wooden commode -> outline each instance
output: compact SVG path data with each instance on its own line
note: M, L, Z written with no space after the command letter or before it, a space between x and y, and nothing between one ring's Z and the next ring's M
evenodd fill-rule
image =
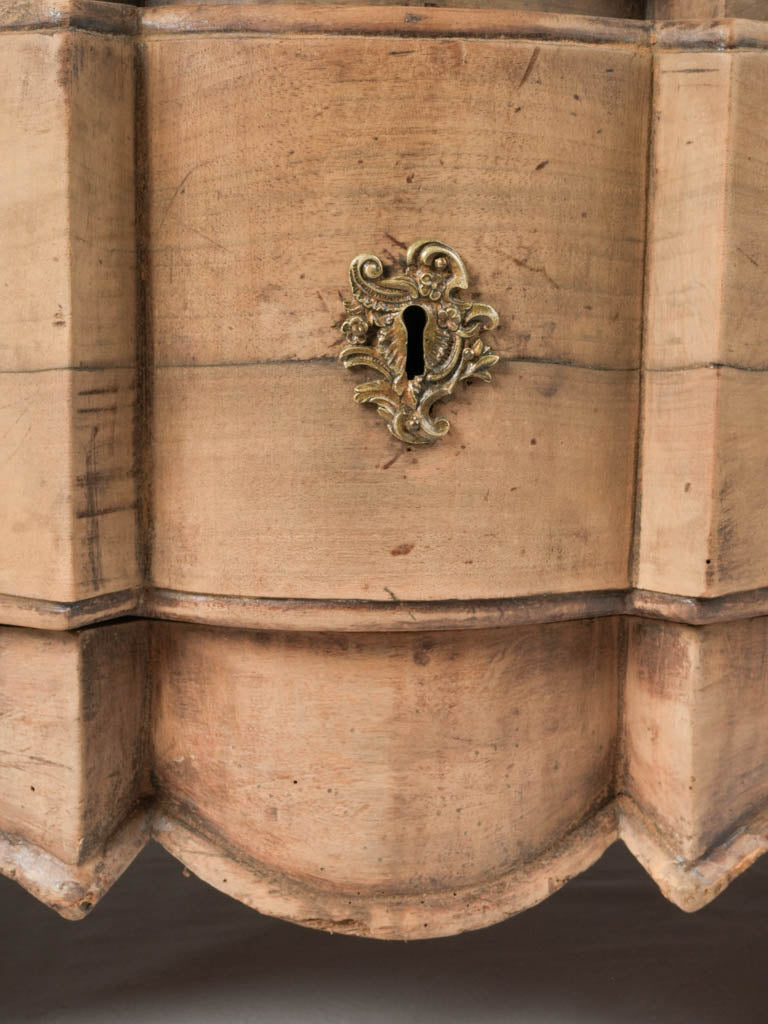
M704 906L768 847L768 0L524 0L435 5L231 3L133 6L96 0L0 0L0 870L68 918L82 918L152 838L203 879L259 910L317 928L383 938L430 938L490 924L541 901L622 838L670 899L688 911Z

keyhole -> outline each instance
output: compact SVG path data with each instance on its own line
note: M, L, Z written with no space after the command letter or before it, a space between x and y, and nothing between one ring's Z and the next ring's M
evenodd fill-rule
M425 370L424 355L424 342L423 337L427 316L423 308L414 304L405 308L402 314L402 320L407 332L406 367L406 373L408 380L412 380L416 377L423 375Z

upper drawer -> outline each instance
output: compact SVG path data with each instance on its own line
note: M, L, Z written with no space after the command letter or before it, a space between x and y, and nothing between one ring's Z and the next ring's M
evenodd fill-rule
M478 599L627 586L641 327L650 58L639 48L514 40L321 36L205 38L189 35L149 39L144 45L148 135L148 235L154 366L152 581L157 587L205 594L383 600ZM501 356L492 384L457 391L449 403L452 432L434 447L409 450L387 434L377 416L352 404L353 379L337 363L349 263L360 252L372 252L394 265L410 242L437 237L465 255L477 297L496 306L501 324L488 341Z
M338 624L354 606L398 626L445 603L549 598L569 614L621 608L625 588L684 598L673 614L699 614L690 599L761 593L768 576L762 443L768 382L763 334L768 237L765 229L767 34L761 22L656 23L518 11L335 5L226 5L146 8L64 1L54 8L3 8L0 77L4 86L0 274L0 435L2 442L0 621L63 627L136 610L257 626L268 601L332 602ZM499 358L490 384L462 385L442 403L452 431L434 446L407 446L390 436L373 410L353 403L354 377L338 363L350 260L368 251L394 270L412 243L431 237L455 248L467 262L471 297L496 307L500 323L489 339Z

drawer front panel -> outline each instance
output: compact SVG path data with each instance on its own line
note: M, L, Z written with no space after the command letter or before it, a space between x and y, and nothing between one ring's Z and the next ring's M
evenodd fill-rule
M152 584L171 590L250 596L373 599L463 599L627 586L635 458L643 262L645 172L650 54L639 49L502 40L308 37L160 38L144 43L148 123L148 228L154 363ZM478 298L496 306L502 320L492 344L502 358L491 384L465 388L447 403L453 431L434 449L408 451L387 435L374 413L351 403L352 377L335 364L349 261L368 250L395 264L410 241L438 237L465 255Z

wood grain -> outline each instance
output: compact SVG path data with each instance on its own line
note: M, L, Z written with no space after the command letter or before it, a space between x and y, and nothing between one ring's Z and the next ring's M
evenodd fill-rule
M649 56L632 48L610 49L482 40L414 40L404 47L378 38L182 38L150 40L143 44L147 79L147 120L153 127L149 143L149 229L155 358L159 367L328 357L337 353L340 336L333 326L344 312L338 293L348 291L348 264L359 252L373 251L394 262L416 238L436 237L453 246L467 259L474 290L499 309L503 325L494 341L502 355L625 369L639 364L647 111ZM431 83L416 99L418 81Z
M647 321L644 362L651 369L672 369L721 361L723 274L722 256L727 225L728 136L730 131L732 54L661 53L654 57L654 117L651 184L648 232Z
M164 806L187 808L236 851L297 878L350 891L420 892L469 885L527 860L564 835L611 795L617 712L616 620L587 621L502 630L412 634L308 635L242 632L163 623L153 625L154 705L154 771Z
M763 198L768 177L768 131L763 114L768 93L768 55L764 52L735 53L732 58L730 135L727 148L729 156L727 188L728 219L723 248L723 288L720 363L752 369L768 370L768 351L766 347L764 326L768 310L768 226Z
M402 37L476 37L619 44L649 44L652 38L651 23L616 18L588 17L577 14L561 14L494 6L483 8L470 4L468 10L456 6L432 8L423 5L417 12L410 6L363 4L297 3L192 4L145 8L140 14L140 35L238 34L310 33L316 35L343 34Z
M765 285L768 262L761 197L768 166L768 134L760 116L768 89L768 60L764 53L658 53L655 59L655 113L649 224L648 325L645 355L648 368L669 369L717 363L752 369L768 369L762 327L766 313Z
M517 10L582 15L610 18L626 18L639 19L645 16L645 0L441 0L441 7L506 9L511 8ZM185 6L193 7L198 5L213 6L220 5L239 6L236 0L187 0ZM177 0L148 0L146 7L171 7L178 6ZM353 6L359 4L361 0L333 0L333 6ZM389 6L398 5L397 0L371 0L371 6L385 5ZM409 6L424 7L423 2L419 3L414 0L408 0L404 3L400 0L399 6ZM278 3L280 0L261 0L266 3ZM308 4L314 0L306 0ZM756 6L757 0L752 1Z
M641 513L639 523L639 566L635 580L640 588L709 597L762 588L768 576L764 478L767 464L764 446L768 376L765 371L753 372L725 367L649 374L644 387L644 428Z
M768 39L764 28L765 0L660 0L648 6L647 14L658 19L683 18L693 20L640 21L642 6L632 0L517 0L512 9L508 0L482 8L477 0L468 0L464 7L452 6L453 0L434 8L412 4L411 0L400 6L376 2L358 6L343 0L334 3L298 2L231 3L214 0L210 3L164 4L147 3L146 8L103 0L8 0L0 8L0 31L47 30L81 30L112 35L150 35L158 33L289 32L413 35L447 35L564 40L586 43L631 43L663 48L703 49L765 46Z
M768 3L764 0L649 0L649 16L662 19L683 19L704 20L714 18L768 20Z
M376 635L254 633L168 624L155 625L155 769L161 810L155 826L158 840L210 882L257 908L313 927L394 938L444 934L490 922L537 899L550 856L558 858L554 885L618 833L625 839L671 900L689 911L704 906L768 847L768 779L765 744L767 622L767 618L700 628L631 619L626 636L615 620L468 632ZM618 789L618 798L555 837L563 770L585 795L602 777L607 799ZM617 738L616 727L623 733L621 761L584 776L575 767L583 756L592 765ZM562 719L555 707L562 700L577 702ZM475 827L467 830L468 793ZM551 841L535 849L546 833Z
M718 373L718 428L716 452L716 485L713 497L713 591L718 593L762 587L768 577L768 525L765 514L766 500L765 477L768 461L764 440L768 429L768 372L752 373L723 367Z
M665 832L667 842L687 863L698 859L768 803L768 747L766 743L768 720L768 620L764 618L697 628L634 619L630 626L629 663L624 701L626 740L626 789L641 808Z
M0 560L0 592L26 599L71 602L138 587L134 422L136 414L136 325L133 162L133 60L130 40L77 33L0 35L0 80L10 99L0 115L1 248L0 255L0 409L4 486L0 502L0 531L6 540ZM19 607L12 621L36 624L35 616Z
M0 868L67 917L84 916L152 834L201 876L260 910L316 927L391 938L428 937L486 925L537 902L590 863L620 834L671 899L687 910L706 904L768 847L768 775L765 749L768 617L695 628L671 623L611 618L491 629L379 634L254 632L169 623L104 625L69 634L5 628L0 633ZM155 692L149 717L149 682Z
M153 578L158 587L214 594L280 597L398 600L470 599L626 586L627 578L637 390L635 374L518 363L499 370L496 385L475 387L449 405L453 426L450 444L412 453L386 433L375 415L351 402L352 377L332 362L158 370L155 386L154 516ZM258 442L269 433L269 447Z
M2 661L2 748L0 800L0 826L4 832L18 835L58 857L73 863L78 859L82 837L81 820L77 812L82 778L79 768L80 753L77 734L80 708L79 675L79 644L75 636L4 628L0 634L0 657Z
M624 110L626 96L647 95L649 61L633 50L602 51L598 61L580 48L481 41L413 41L401 55L384 39L151 40L144 44L151 139L149 156L151 301L155 360L152 584L170 590L272 597L433 599L511 596L528 592L626 586L637 393L633 371L639 358L644 176L637 140L645 135L645 104ZM467 254L478 293L501 309L500 351L509 361L490 390L473 389L451 404L459 418L450 445L417 455L392 444L373 416L350 403L351 378L332 362L340 337L335 329L349 261L359 250L376 249L395 260L414 233L441 236ZM425 77L433 84L414 106L413 82ZM375 92L361 88L365 69L378 69ZM275 84L297 66L302 70L289 91ZM366 508L358 528L349 523L349 510Z
M81 864L98 850L133 811L139 798L147 791L147 763L144 743L147 687L143 640L145 627L140 623L127 623L76 633L0 628L0 831L7 837L17 837L35 845L58 860L71 865Z
M696 625L740 620L768 614L768 588L730 593L720 597L699 599L633 588L629 589L476 601L360 601L248 598L151 589L143 594L142 612L157 618L245 628L313 631L404 631L487 628L618 615L634 615Z
M649 0L649 11L653 17L658 19L679 20L711 19L724 17L728 0Z
M764 0L726 0L726 17L732 18L768 20L768 3Z
M643 418L640 509L638 519L637 564L634 582L641 589L697 596L710 596L713 577L713 504L716 485L717 410L718 372L711 369L646 373L643 391Z
M114 35L132 35L138 32L140 27L140 16L136 6L130 3L117 3L110 0L4 0L0 12L0 31L49 30L79 29L90 32Z
M657 17L698 17L701 21L656 23L573 14L640 13L602 0L521 0L523 11L346 4L178 5L153 10L79 0L49 5L9 2L0 13L0 234L1 619L61 630L0 628L0 868L70 918L85 915L151 834L206 879L255 907L316 928L393 938L429 937L488 924L544 898L621 835L670 898L689 910L704 904L768 847L766 431L766 230L768 38L763 6L746 0L657 5ZM465 255L476 294L501 312L495 383L464 390L449 402L453 429L445 443L418 453L393 442L372 413L351 403L354 378L335 362L349 259L367 249L395 265L411 240L439 236ZM208 623L130 621L62 633L65 627L129 612Z
M0 86L4 99L0 113L0 183L3 192L0 207L0 277L4 285L0 291L0 368L5 372L70 367L71 315L69 296L68 220L68 181L63 169L67 166L68 140L65 126L66 94L56 77L69 52L69 43L63 36L21 34L0 36Z
M615 802L619 818L619 836L657 884L665 897L686 912L694 912L707 905L725 890L731 882L768 851L768 812L765 808L744 822L722 842L710 849L702 858L687 863L674 846L669 845L653 820L644 814L631 799L623 795Z
M180 392L173 373L244 363L322 360L334 353L333 317L350 252L372 240L395 260L410 226L429 209L430 225L466 247L479 292L502 306L501 352L522 377L539 362L610 371L633 371L639 362L646 115L651 40L643 27L551 15L511 17L486 30L517 33L520 39L419 39L403 53L374 33L394 30L393 7L369 15L367 40L319 37L313 7L304 7L289 42L258 36L295 9L268 6L252 37L225 40L193 35L204 9L145 12L146 124L153 124L147 158L148 291L160 395L173 392L159 422L176 417ZM134 593L146 582L179 595L366 600L383 564L373 559L348 587L349 567L338 562L340 582L303 594L262 567L266 538L250 533L248 485L234 496L243 561L233 551L217 560L231 573L199 571L194 533L210 523L210 510L173 537L177 472L158 485L158 525L148 513L139 532L135 423L147 420L135 393L135 294L126 284L135 271L132 41L78 31L107 4L56 7L62 32L53 36L4 35L11 67L35 66L29 84L57 142L42 150L25 121L21 92L6 114L9 210L24 204L32 231L13 229L5 268L14 298L4 311L12 340L31 309L38 320L24 346L5 341L8 367L38 373L27 381L14 372L3 385L9 473L0 524L15 540L0 568L0 590L11 621L72 624L85 612L57 612L42 603L85 607L95 596ZM756 45L741 23L660 28L656 49L656 130L649 244L647 370L727 364L751 370L766 368L761 345L763 255L758 227L767 142L759 127L766 72L762 53L666 53L658 47L680 45ZM740 485L717 451L694 466L678 446L677 470L665 438L692 431L672 418L646 424L636 563L631 579L618 568L628 553L625 518L619 515L636 432L629 424L632 386L616 377L617 422L610 428L617 446L583 483L595 529L572 521L566 492L574 485L557 456L546 460L549 478L569 483L561 495L542 489L546 530L493 566L487 592L478 585L492 556L471 536L464 597L512 599L546 588L558 593L635 585L664 594L712 598L766 586L763 562L748 545L762 497L749 475L742 505L705 491L706 482ZM26 182L46 181L64 268L52 280L71 290L49 322L42 319L38 209ZM427 582L426 599L448 600L421 533L398 574L390 558L380 595L419 599L410 585L415 564ZM713 446L731 436L751 450L750 473L760 462L750 425L699 403L725 397L720 377L702 390L692 423L708 425ZM515 426L541 428L551 446L573 409L554 395L550 422L526 411ZM506 536L534 507L515 501L494 511ZM261 70L303 68L294 90L278 92ZM359 67L384 68L378 93L359 95ZM156 532L155 578L143 580L140 548ZM362 108L382 133L357 157ZM427 76L435 85L405 122L414 80ZM650 414L663 390L674 404L675 381L647 386L643 409ZM457 523L451 526L446 574L454 573L464 541ZM429 9L413 32L444 31L445 12ZM323 9L352 32L359 11ZM686 498L669 521L662 511L681 485ZM290 127L309 109L317 114L298 140ZM45 476L27 467L27 444L34 441ZM232 31L231 12L220 10L209 27ZM95 376L73 386L83 405L67 393L72 372ZM535 486L535 466L526 458L524 489ZM279 474L276 495L296 520ZM473 125L457 146L452 123ZM246 441L237 436L244 469L251 463ZM605 489L594 484L602 472L618 477ZM699 532L680 547L693 515ZM330 168L325 142L332 124L334 141ZM486 473L508 472L510 454ZM344 503L340 491L331 495L331 514ZM17 260L13 237L31 251ZM471 490L454 511L467 516ZM310 540L299 526L297 556ZM146 429L140 458L151 458ZM224 493L240 472L233 462ZM166 467L175 440L158 457ZM113 608L137 608L123 596ZM388 551L413 543L396 537ZM317 391L327 394L322 364ZM52 158L70 169L63 180ZM314 225L308 249L302 229ZM214 525L216 543L228 524ZM720 237L714 259L708 239ZM243 102L226 85L235 80Z
M436 938L487 926L536 905L597 860L618 835L616 808L610 804L532 861L524 862L500 877L483 879L471 885L454 887L443 891L424 891L417 894L343 891L330 887L317 888L257 863L239 859L218 839L211 838L198 823L166 813L157 815L153 824L153 838L204 881L262 913L277 916L309 928L373 938L403 940Z
M645 353L639 510L634 583L644 589L711 597L763 587L768 576L765 548L762 438L766 427L763 411L768 367L763 336L765 275L764 213L759 201L768 166L768 136L759 114L768 92L768 59L764 53L703 54L657 54L654 99L655 109L649 225L648 320Z
M135 813L91 856L77 864L62 861L38 846L19 838L0 833L0 873L16 881L35 897L66 919L74 921L84 918L108 891L141 851L150 838L149 822L146 813L140 809Z

